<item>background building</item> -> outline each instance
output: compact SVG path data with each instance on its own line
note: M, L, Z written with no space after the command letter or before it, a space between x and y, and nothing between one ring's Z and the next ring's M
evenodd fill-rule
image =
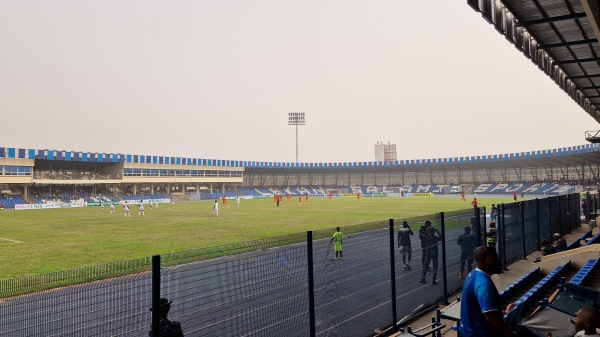
M378 141L375 147L375 161L378 162L389 161L393 161L397 160L396 144L390 144L389 140L387 145L382 142L382 141Z

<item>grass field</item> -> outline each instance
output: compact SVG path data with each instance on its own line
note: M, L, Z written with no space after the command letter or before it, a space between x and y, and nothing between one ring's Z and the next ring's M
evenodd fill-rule
M138 216L138 206L131 206L131 217L125 218L122 206L116 206L116 215L111 215L108 206L102 212L99 207L21 211L7 211L0 213L0 280L47 273L162 254L267 238L289 234L389 219L398 219L471 208L470 201L461 202L459 197L451 198L365 198L342 197L330 199L312 197L300 207L295 197L289 205L284 201L278 209L271 199L242 200L240 209L236 209L234 200L228 200L229 207L220 205L219 217L212 217L212 201L177 203L173 209L170 204L160 204L159 208L150 209L147 205L145 216ZM511 198L497 199L478 198L480 205L490 207L492 203L511 202Z

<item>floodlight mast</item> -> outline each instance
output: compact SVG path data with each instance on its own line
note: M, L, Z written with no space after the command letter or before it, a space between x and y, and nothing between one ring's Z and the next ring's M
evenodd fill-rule
M298 162L298 126L301 125L305 125L306 123L305 116L305 112L289 112L288 115L288 125L295 125L296 127L296 165Z

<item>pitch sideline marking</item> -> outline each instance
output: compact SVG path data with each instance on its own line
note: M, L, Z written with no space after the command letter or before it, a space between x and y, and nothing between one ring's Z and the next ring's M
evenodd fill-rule
M0 241L7 241L15 243L22 243L24 242L16 240L5 238L0 238Z

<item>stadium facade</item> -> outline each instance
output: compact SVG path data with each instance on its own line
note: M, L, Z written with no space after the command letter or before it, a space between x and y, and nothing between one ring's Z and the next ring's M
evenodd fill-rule
M238 189L244 187L328 186L332 187L351 186L405 186L422 184L453 185L461 186L468 194L478 184L487 183L548 182L560 184L596 186L600 175L600 144L590 144L547 150L480 156L369 162L308 163L265 162L130 154L101 153L58 150L43 150L0 147L0 189L4 195L20 196L28 202L31 189L68 190L75 192L86 187L91 194L165 194L206 191L211 197L216 193L237 193Z

